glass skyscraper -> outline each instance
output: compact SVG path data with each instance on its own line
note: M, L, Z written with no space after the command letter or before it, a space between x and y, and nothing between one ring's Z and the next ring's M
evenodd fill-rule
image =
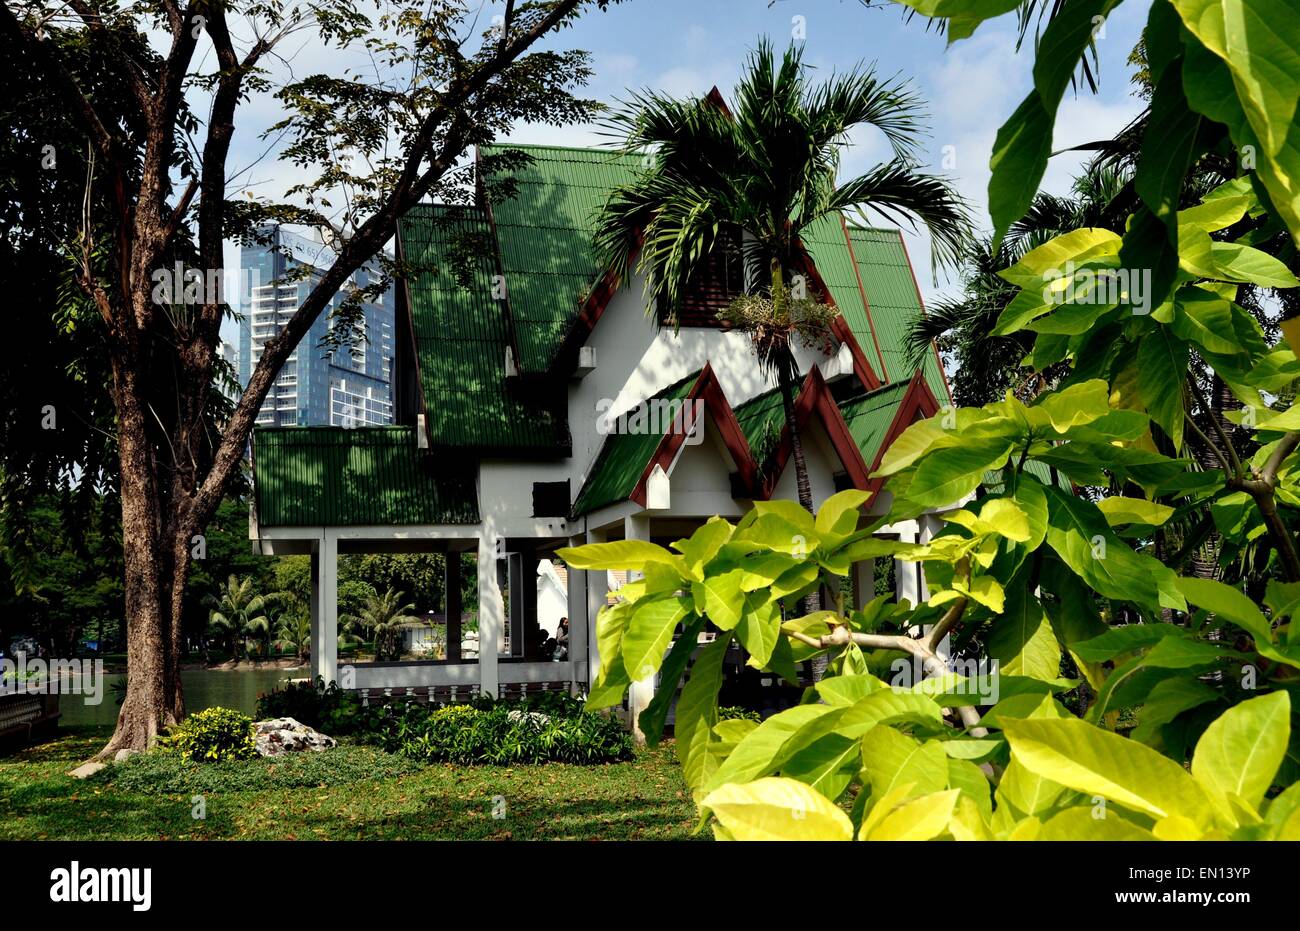
M283 366L259 413L257 425L315 425L360 426L392 423L391 371L394 346L394 297L391 285L378 301L363 303L365 341L331 350L321 344L331 327L330 312L342 303L349 289L345 285L321 314ZM241 251L242 312L238 366L241 385L246 386L266 342L281 330L335 257L330 247L280 227L266 229L267 245L244 246ZM355 272L349 282L357 287L366 287L371 272L364 268ZM306 277L295 278L292 273L301 268L307 269Z

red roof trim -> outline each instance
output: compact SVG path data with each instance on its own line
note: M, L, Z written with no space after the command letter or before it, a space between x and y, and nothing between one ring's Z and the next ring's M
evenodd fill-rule
M806 435L805 430L814 413L818 415L834 450L844 466L855 488L867 491L869 471L861 454L820 370L814 366L807 377L795 405L795 417L801 438ZM773 467L765 477L761 491L761 499L770 499L793 452L793 440L787 423L783 428L779 442L773 454Z
M925 316L925 309L924 300L921 294L915 272L905 240L900 230L897 230L899 238L911 275L922 315ZM952 401L952 391L936 344L932 341L931 343L938 369L941 375L949 403Z
M890 380L871 312L864 284L848 230L847 221L841 212L840 217L842 230L862 299L864 310L866 314L874 346L881 365L881 377L886 383Z
M910 425L918 420L935 416L941 408L931 389L920 371L916 371L910 380L894 417L876 453L869 470L869 474L878 470L887 450ZM887 477L869 479L869 491L877 493L887 480Z
M722 439L736 464L745 487L754 487L757 481L757 466L745 436L710 364L706 363L685 401L701 400L704 408L712 417ZM657 464L666 472L670 469L687 437L687 431L669 431L665 433L639 479L630 497L639 506L644 507L647 499L647 483Z

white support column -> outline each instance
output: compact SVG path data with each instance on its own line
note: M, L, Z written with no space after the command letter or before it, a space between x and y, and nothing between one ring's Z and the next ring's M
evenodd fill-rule
M573 688L577 691L582 683L590 684L588 647L589 629L594 629L594 619L588 620L587 572L569 569L567 573L567 597L569 624L569 659L573 662L574 676ZM577 547L585 542L583 538L571 537L568 546Z
M634 737L638 743L643 743L645 738L639 727L639 716L650 703L655 694L656 674L652 672L643 678L632 682L628 692L629 724ZM646 512L627 516L624 520L624 539L650 541L650 517ZM629 571L629 581L642 577L642 573Z
M908 600L914 607L922 602L919 574L920 564L912 561L895 560L896 598L900 604ZM895 526L901 543L913 543L917 542L918 527L914 521L906 521Z
M327 532L321 542L319 560L321 636L321 649L317 664L318 674L328 683L337 681L338 619L338 547L337 538Z
M503 598L498 584L496 559L497 555L497 543L494 525L485 519L478 543L477 570L479 615L479 684L482 691L496 696L499 692L498 657L500 639L503 635L505 623Z
M587 603L586 619L589 681L595 677L601 667L601 661L596 634L596 624L599 613L606 603L609 586L608 579L608 572L604 570L588 570L584 573L586 581ZM605 542L605 535L598 531L587 531L586 542L591 543Z
M318 547L310 554L310 603L309 607L310 623L311 674L313 678L325 676L324 655L325 657L324 630L322 614L322 589L321 554Z

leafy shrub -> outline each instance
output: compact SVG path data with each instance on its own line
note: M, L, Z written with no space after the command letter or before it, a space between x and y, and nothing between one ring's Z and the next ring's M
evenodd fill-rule
M718 720L737 720L750 721L761 724L762 718L759 712L750 710L736 706L723 706L718 708Z
M121 790L163 795L211 794L225 792L260 791L338 785L359 781L395 778L421 769L417 761L369 747L354 745L342 745L327 752L304 752L273 759L260 757L203 764L185 761L176 753L146 753L133 756L123 763L106 768L91 778L101 784L111 784Z
M377 715L364 706L356 692L342 689L333 681L327 686L320 676L313 682L295 682L287 683L259 696L256 708L258 719L289 717L331 736L345 736L373 732L381 729L383 715Z
M585 712L580 701L558 694L518 701L503 701L483 698L470 705L453 705L431 710L410 704L396 714L380 738L381 747L427 763L438 762L503 765L552 762L592 764L631 759L633 746L631 736L617 719Z
M172 729L168 735L160 740L160 747L164 752L178 755L182 761L208 763L249 759L257 756L254 739L253 720L248 716L232 709L214 707L197 712Z

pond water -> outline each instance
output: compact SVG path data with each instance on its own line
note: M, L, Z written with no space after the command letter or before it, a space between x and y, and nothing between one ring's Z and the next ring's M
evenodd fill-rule
M257 697L287 679L305 677L308 673L307 667L288 669L185 670L181 673L187 713L217 706L235 709L252 715L255 711ZM103 699L99 705L88 705L78 694L63 694L60 700L61 723L69 725L94 724L114 724L117 718L119 693L113 690L114 683L120 683L124 677L119 674L106 674L104 678Z

